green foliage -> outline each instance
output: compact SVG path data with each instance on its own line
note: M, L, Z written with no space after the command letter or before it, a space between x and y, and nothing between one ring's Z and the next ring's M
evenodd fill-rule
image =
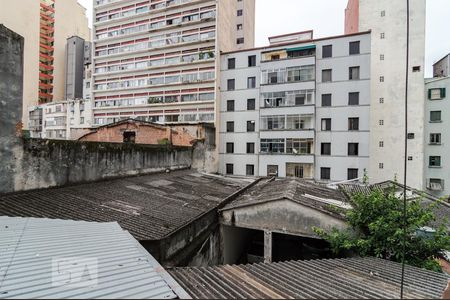
M165 138L164 139L158 140L158 144L161 145L170 145L170 143L169 139Z
M387 194L377 190L368 195L356 194L352 197L353 209L346 212L346 220L350 228L341 232L334 227L330 232L319 228L314 228L316 234L328 241L334 254L340 256L353 253L363 256L370 256L388 259L398 262L402 261L404 229L403 206L403 201L396 196L394 188ZM406 245L405 260L407 264L436 271L441 270L435 259L441 251L450 249L450 239L445 224L440 226L431 236L417 234L418 229L429 226L436 218L432 210L433 206L423 207L420 200L415 200L407 202L406 235Z

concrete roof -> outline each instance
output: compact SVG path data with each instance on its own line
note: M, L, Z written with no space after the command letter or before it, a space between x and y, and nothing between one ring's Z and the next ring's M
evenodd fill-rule
M0 195L0 215L15 217L32 217L100 222L117 222L137 239L141 241L150 240L159 240L190 223L203 214L217 207L226 198L248 185L252 180L240 180L218 176L205 175L188 170L174 172L111 180L71 186Z
M44 219L0 217L0 298L16 299L35 298L70 299L129 298L138 299L159 298L163 299L190 298L187 294L145 249L127 232L116 223L94 223Z
M401 264L374 258L352 258L346 259L302 261L294 261L279 263L230 266L221 266L202 268L179 268L168 271L194 299L269 299L298 298L302 299L317 298L330 298L351 299L372 298L376 299L385 298L391 299L400 297L400 286ZM416 298L421 299L440 298L447 284L447 275L407 266L405 281L405 298L410 299Z
M346 209L350 207L347 196L342 192L308 180L289 178L281 179L267 178L261 180L251 188L223 208L222 210L227 210L260 204L275 201L287 199L300 204L308 206L339 217L342 217L336 210L330 209L330 205Z

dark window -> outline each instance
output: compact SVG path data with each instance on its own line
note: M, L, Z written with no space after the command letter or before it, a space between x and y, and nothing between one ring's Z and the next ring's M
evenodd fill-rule
M358 169L348 169L348 178L346 179L350 180L357 179L358 177Z
M246 148L247 154L254 154L255 152L255 143L247 143L247 150Z
M331 168L321 168L321 180L330 180L331 178Z
M439 156L430 156L429 159L429 166L432 167L440 167L441 165L441 157Z
M249 176L254 176L254 165L246 165L246 175Z
M332 69L325 69L327 70L322 70L322 82L331 82L332 80Z
M442 121L441 116L441 111L431 111L430 114L430 121L433 122L438 122Z
M237 44L243 44L244 42L244 38L238 38L237 40Z
M321 155L331 155L331 143L322 143L321 146Z
M256 77L248 77L248 82L247 87L248 89L252 89L256 88Z
M332 98L332 94L323 94L322 97L322 106L325 107L331 106Z
M242 30L243 28L243 24L238 24L237 26L237 30Z
M235 65L236 61L235 58L229 58L228 61L228 69L235 69Z
M269 84L274 84L278 83L278 73L276 72L269 72L268 74L269 80Z
M349 118L348 121L348 130L351 131L355 131L359 130L359 118Z
M359 66L357 67L350 67L349 70L349 80L359 80L360 78L360 68Z
M321 122L321 130L324 131L331 131L331 119L327 118L328 119L322 119Z
M348 143L348 156L358 156L359 154L359 144L357 143Z
M413 133L408 133L407 138L410 139L415 139L415 134Z
M231 154L234 153L234 143L226 143L226 152L227 154Z
M235 90L235 79L229 79L227 82L227 89L230 90L228 91Z
M430 134L430 144L441 144L441 134L439 133L434 133Z
M332 45L326 45L322 47L322 58L328 58L332 57Z
M235 109L235 101L233 100L228 100L227 103L227 111L230 112L234 111Z
M276 60L280 60L280 55L271 55L271 59L272 61Z
M232 164L226 164L226 174L229 175L233 175L234 173L234 165Z
M247 121L247 132L255 132L255 121Z
M126 143L135 143L136 141L136 132L124 132L123 135L123 142Z
M421 71L421 67L419 66L414 66L413 68L413 72L420 72Z
M234 122L232 121L230 121L226 123L227 131L228 132L234 132Z
M255 110L256 108L256 100L254 99L248 99L247 102L247 110Z
M360 93L358 92L352 92L350 93L349 94L349 105L359 105L359 97Z
M248 65L249 67L253 67L256 66L256 55L251 55L253 56L249 56L248 59Z
M240 9L238 10L237 11L237 16L242 16L243 15L243 11L244 10Z
M349 54L351 55L360 54L360 41L356 41L354 42L350 42L349 47Z

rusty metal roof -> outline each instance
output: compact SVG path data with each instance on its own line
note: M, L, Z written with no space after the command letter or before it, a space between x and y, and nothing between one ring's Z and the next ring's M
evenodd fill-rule
M368 298L376 299L385 298L400 298L400 287L401 265L397 263L375 258L352 258L346 259L295 261L278 263L229 266L231 265L201 268L178 268L168 271L194 299L265 299L298 298L339 298L343 299ZM413 267L407 265L405 281L405 298L417 299L440 298L447 284L447 276L441 274Z
M111 180L71 186L0 195L0 215L15 217L31 217L99 222L117 222L139 240L160 240L189 223L208 211L215 208L226 198L249 184L252 180L240 180L218 176L206 175L187 170L170 173L160 173L151 175Z
M127 232L116 223L96 223L45 219L0 217L0 298L17 299L43 298L50 299L73 299L126 298L139 299L158 298L162 299L189 298L189 296L149 253Z

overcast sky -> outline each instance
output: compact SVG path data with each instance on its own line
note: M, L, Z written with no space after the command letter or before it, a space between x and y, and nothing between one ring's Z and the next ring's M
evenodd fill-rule
M270 36L306 30L313 29L315 37L322 37L343 34L344 30L344 10L348 0L256 0L256 46L263 46L268 43L267 38ZM450 0L426 0L427 4L427 29L426 52L426 76L432 76L432 64L450 52ZM88 18L92 19L92 4L94 0L77 0L88 9Z

